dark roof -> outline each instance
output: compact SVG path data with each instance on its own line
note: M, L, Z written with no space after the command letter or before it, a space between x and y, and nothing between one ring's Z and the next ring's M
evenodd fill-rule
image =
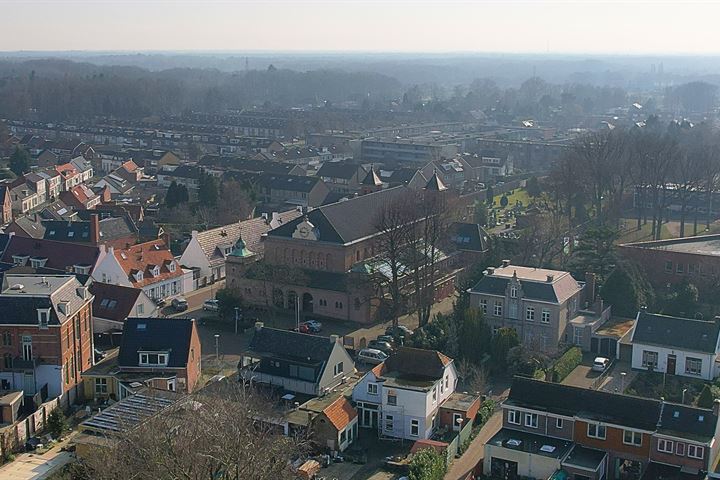
M0 185L0 204L3 204L5 201L6 196L8 193L8 187L5 185Z
M38 325L37 309L50 309L49 325L59 325L59 320L51 302L50 297L29 297L7 296L0 296L0 324L21 324Z
M402 347L385 361L381 370L384 372L392 372L407 376L422 377L438 379L444 376L445 367L453 360L440 352L432 350L404 347Z
M436 170L424 188L433 191L438 191L438 192L447 190L447 188L438 175Z
M668 316L640 311L638 315L632 338L633 343L649 344L663 346L675 349L687 350L708 353L715 353L720 333L720 324L714 321L707 321Z
M360 174L364 173L364 169L360 165L344 162L325 162L317 172L317 177L339 178L348 180L352 178L360 172Z
M13 263L13 255L25 255L33 257L43 257L48 259L44 267L65 271L71 270L74 265L81 265L94 266L100 253L99 247L88 245L22 237L14 235L11 239L1 258L2 262Z
M322 206L310 211L307 215L307 219L319 230L319 240L336 243L348 243L377 233L376 222L381 208L408 192L406 187L400 186L394 188L383 190L336 203ZM268 236L292 237L297 225L303 221L303 217L301 217L269 232Z
M556 303L558 299L552 284L519 280L523 294L525 298ZM497 277L486 275L472 288L472 293L482 293L494 295L505 296L509 278Z
M199 179L202 175L203 171L201 167L194 166L188 165L181 165L169 172L162 172L162 174L172 177L182 178Z
M660 417L660 401L547 382L521 377L514 377L507 402L508 405L534 409L571 417L576 416L581 418L651 431L655 431Z
M268 173L260 175L259 183L265 187L274 190L278 190L302 192L310 192L322 180L316 177Z
M280 358L311 363L327 361L335 345L329 337L306 334L292 331L263 327L255 330L248 349L254 352Z
M480 225L473 223L464 223L456 222L450 225L451 240L459 250L466 250L480 252L485 252L489 250L489 235Z
M93 303L93 316L116 321L123 321L129 316L133 314L133 308L142 291L141 289L98 282L94 282L90 287L90 291L95 297Z
M1 257L9 242L11 237L9 234L4 233L0 233L0 257Z
M170 351L167 367L185 367L188 362L194 319L164 318L129 318L124 322L121 344L118 356L118 366L123 367L138 367L139 359L138 351Z
M411 168L405 167L393 171L388 180L391 185L402 184L406 184L412 180L412 178L420 171L416 168Z
M696 439L705 442L712 440L714 434L718 419L711 409L706 409L685 405L670 403L664 403L662 411L661 421L657 432L682 438Z
M371 167L364 179L361 182L362 185L371 186L382 186L382 181L377 173L373 167Z

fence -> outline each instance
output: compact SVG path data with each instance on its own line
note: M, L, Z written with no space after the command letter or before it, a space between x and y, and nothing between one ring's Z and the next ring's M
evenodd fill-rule
M26 440L35 435L43 430L48 416L53 410L59 406L59 399L55 398L40 405L36 411L25 418L17 421L12 425L7 426L0 429L0 459L5 458L25 444Z
M473 422L468 422L459 432L449 444L446 452L447 456L447 464L449 465L460 452L463 445L470 437L472 433L473 426Z

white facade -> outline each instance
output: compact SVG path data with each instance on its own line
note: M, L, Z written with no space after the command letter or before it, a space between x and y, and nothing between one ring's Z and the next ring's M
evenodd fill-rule
M375 375L371 369L353 389L352 399L356 403L359 413L359 426L367 428L378 428L379 435L414 440L430 438L439 424L438 412L439 408L455 390L457 382L457 375L453 361L445 367L443 378L435 381L429 388L401 387L396 384L386 386L387 382Z
M632 368L640 370L650 370L706 380L712 380L720 375L720 368L718 364L718 352L711 354L707 353L673 349L664 347L633 342L632 349Z
M491 466L493 458L498 458L503 460L517 463L518 468L517 472L520 476L525 477L542 479L549 478L558 470L562 467L559 459L493 445L486 443L483 464L483 472L486 476L491 474Z
M193 230L191 239L179 259L180 264L187 267L199 269L199 277L201 278L205 277L210 278L211 274L210 263L197 238L198 232Z

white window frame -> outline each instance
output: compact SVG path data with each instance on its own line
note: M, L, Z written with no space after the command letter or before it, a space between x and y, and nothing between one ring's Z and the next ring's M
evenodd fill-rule
M494 306L494 316L498 317L502 317L503 313L503 305L502 301L495 301Z
M378 395L378 384L374 383L368 383L367 386L367 393L370 395Z
M334 370L334 376L338 376L344 373L344 366L343 362L339 362L335 365Z
M384 430L387 431L393 431L394 429L394 419L393 415L390 415L386 414L384 420Z
M643 368L650 368L650 362L648 362L649 357L654 356L654 363L652 366L653 369L657 369L658 366L659 356L658 352L649 350L642 350L641 364Z
M551 314L549 309L544 308L542 309L541 318L541 322L544 323L550 323L550 318Z
M687 457L701 460L704 459L704 447L692 444L688 444L686 449L686 453Z
M96 395L97 394L107 394L108 392L108 379L103 377L98 377L100 378L95 378L95 384L94 386Z
M658 440L657 450L660 452L664 453L673 454L674 452L674 442L670 440L664 439L662 439L662 438Z
M538 428L539 419L539 415L535 413L526 413L525 416L525 427L532 428Z
M154 367L156 366L163 367L168 365L168 354L166 353L145 352L141 352L139 355L139 366L145 366ZM157 363L149 363L149 355L157 355Z
M520 425L521 423L520 416L520 412L516 410L508 410L508 423L515 425Z
M535 307L533 306L527 306L526 309L526 321L534 321L535 319Z
M623 430L623 443L627 445L638 446L642 446L642 433L631 430ZM628 436L630 437L628 442Z
M419 420L415 419L412 419L410 423L410 436L414 436L415 437L419 436ZM415 430L414 434L413 430Z
M517 298L517 290L518 292L517 286L513 284L513 285L510 286L510 298Z
M602 440L606 440L607 430L605 426L597 423L587 423L587 435L589 438L593 438ZM591 428L595 427L594 428L595 432L591 434ZM601 428L603 433L600 435Z
M480 299L479 302L479 307L483 314L487 314L487 299Z
M564 423L562 418L558 417L556 417L556 428L558 429L562 429L563 427L563 423Z
M698 376L702 375L702 359L693 357L686 357L685 362L685 373L689 375ZM691 364L696 364L698 368L691 368Z

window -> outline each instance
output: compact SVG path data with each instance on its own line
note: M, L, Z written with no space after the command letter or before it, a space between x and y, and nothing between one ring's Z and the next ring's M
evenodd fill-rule
M378 395L378 385L374 383L368 383L367 388L367 393L371 395Z
M624 430L623 443L630 445L638 446L642 445L642 434L639 432Z
M700 375L702 370L702 360L698 358L686 357L685 372L690 375Z
M515 410L509 410L508 413L508 423L514 424L516 425L520 425L520 412L519 412Z
M13 359L11 354L9 353L5 353L4 356L4 368L9 369L11 369L13 365Z
M340 443L345 443L347 436L347 434L345 430L343 430L340 435Z
M392 406L396 406L397 404L397 397L395 393L392 393L388 392L387 397L387 404Z
M9 332L3 332L2 337L2 342L4 346L11 346L12 344L12 334Z
M538 426L538 414L531 414L527 413L529 414L525 414L525 426L528 427L533 428L537 428Z
M169 263L168 268L170 272L175 272L176 268L175 264L176 263L173 262Z
M337 376L343 373L344 369L344 365L343 362L339 362L339 363L335 365L334 371L334 375Z
M136 307L136 313L139 315L144 314L144 304L138 304Z
M690 263L689 265L688 263L688 274L690 275L694 275L698 270L697 264Z
M502 301L496 301L494 305L494 315L499 317L503 315L503 306Z
M32 337L28 335L22 335L22 356L23 360L28 361L32 360Z
M658 362L658 352L650 351L643 351L642 356L642 367L647 368L653 369L657 368Z
M485 299L480 299L479 303L479 307L483 314L487 314L487 300Z
M449 387L449 375L446 375L445 378L445 388L448 389Z
M587 432L587 436L591 438L595 438L604 440L606 437L606 427L602 425L598 424L590 423L592 424L588 424Z
M528 306L526 309L526 320L529 321L534 321L535 319L535 308L532 306Z
M659 439L658 442L658 448L657 446L658 451L666 453L673 453L673 442L669 440L663 439Z
M676 273L679 274L683 274L684 272L684 264L680 263L677 263L676 268Z
M394 430L394 425L393 421L394 419L392 415L385 415L385 429L386 431L390 431Z
M510 288L510 297L513 298L517 298L517 286L513 284Z
M550 310L548 309L542 309L541 318L541 322L544 323L549 323L550 321Z
M342 309L343 307L343 306L342 302L335 302L335 308L338 309Z
M704 457L704 448L700 446L688 444L687 447L687 456L691 458L699 459L703 459Z
M96 378L95 381L95 393L98 394L107 394L108 392L108 385L107 378Z
M48 328L49 316L49 310L38 310L38 318L39 328L42 329L46 329Z
M672 273L673 269L673 262L671 261L666 261L665 264L665 271L669 273Z
M685 444L683 443L677 443L676 448L676 454L680 456L684 456L685 454Z
M158 365L163 366L167 365L168 354L164 354L156 353L140 353L140 365Z
M556 417L556 428L558 429L562 429L563 427L563 419L558 417L557 419Z
M434 405L437 401L437 386L435 386L432 391L432 399Z
M66 363L65 366L65 383L68 384L69 384L70 377L69 372L69 363Z
M289 365L289 375L292 377L302 379L300 380L313 381L315 378L315 372L313 368L300 366L296 365Z
M583 333L583 327L574 326L573 331L573 344L576 345L582 345Z
M419 436L419 420L411 420L410 433L411 436Z

